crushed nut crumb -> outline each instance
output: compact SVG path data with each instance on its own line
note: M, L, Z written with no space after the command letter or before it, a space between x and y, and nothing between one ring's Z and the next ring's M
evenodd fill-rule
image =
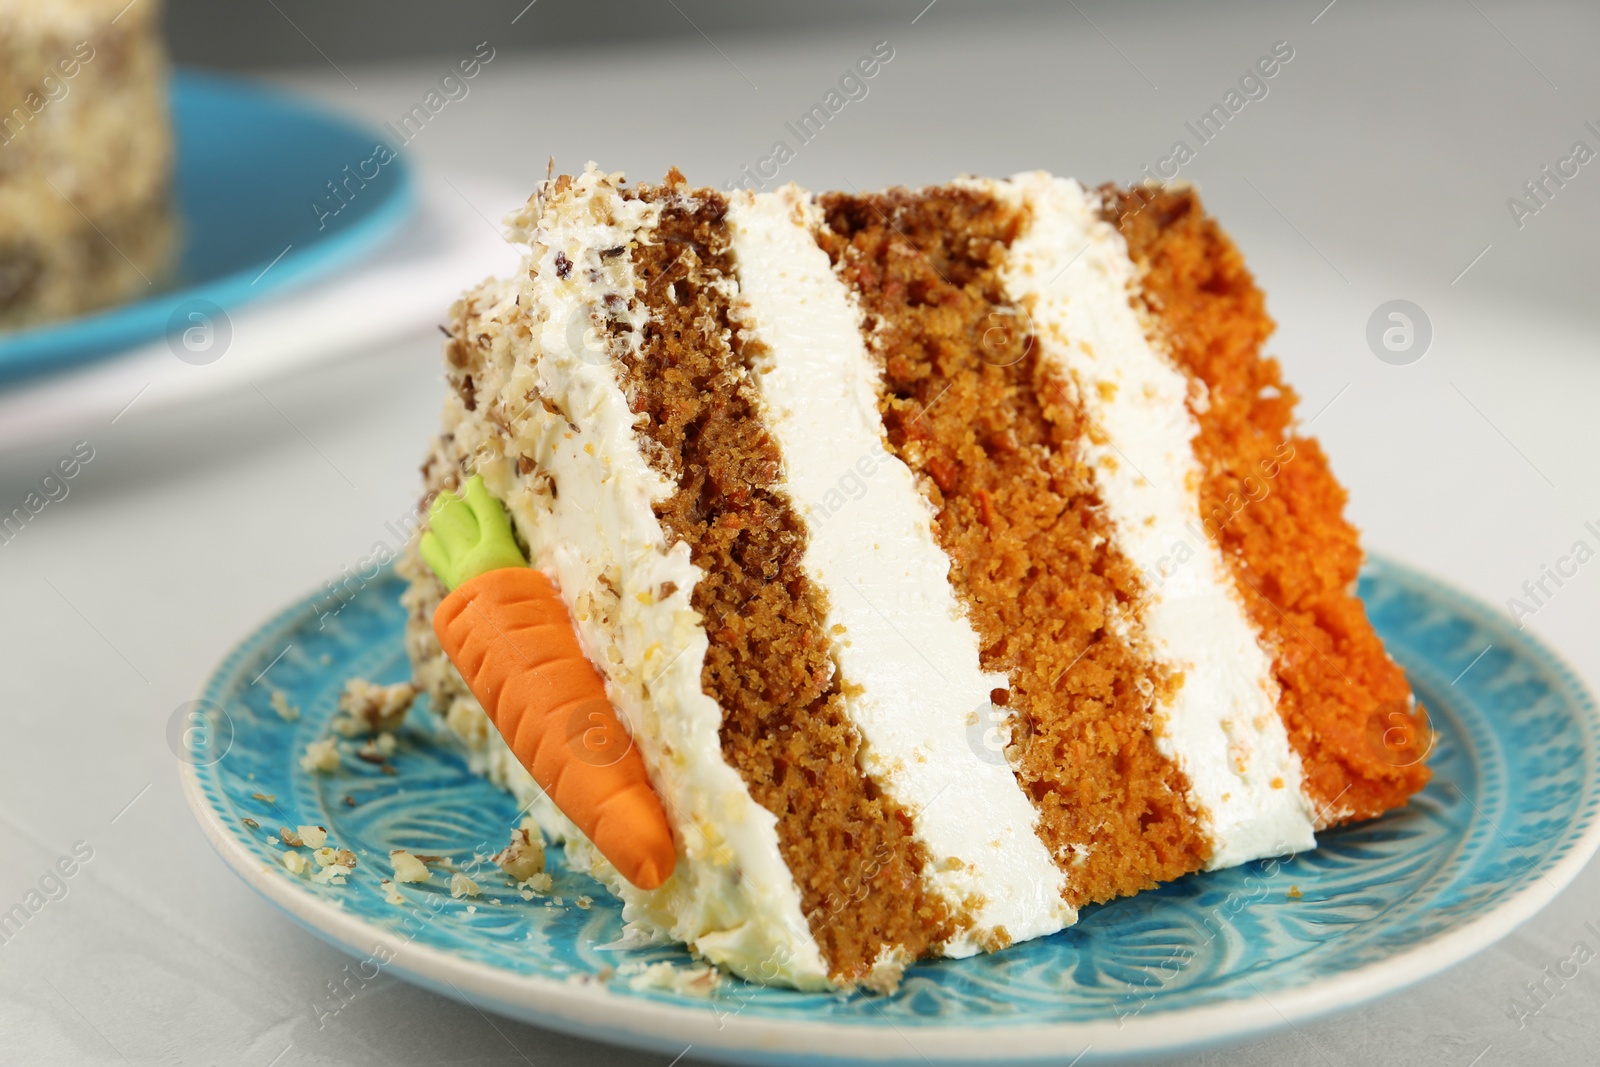
M337 703L341 714L332 720L329 727L342 736L351 737L392 732L402 724L419 691L411 682L404 682L387 685L378 685L361 678L352 678L348 682Z
M462 872L458 871L452 874L450 882L450 890L452 897L457 898L478 896L480 891L478 884Z
M274 711L286 722L296 722L300 717L300 711L298 707L290 704L287 699L286 693L273 687L270 691L270 704Z
M405 850L397 850L389 853L394 870L394 881L401 883L415 883L426 882L431 879L431 873L423 860Z
M538 896L542 896L550 892L553 888L553 880L549 874L544 872L539 872L518 883L520 894L523 900L531 900Z
M494 863L509 876L518 881L524 881L543 871L545 863L543 844L536 831L525 826L513 829L508 847L492 858Z
M323 738L308 743L300 760L301 768L308 772L330 773L337 770L340 764L340 756L335 738Z
M327 885L343 885L347 884L346 876L347 872L345 868L335 865L319 867L311 873L311 880L315 883Z

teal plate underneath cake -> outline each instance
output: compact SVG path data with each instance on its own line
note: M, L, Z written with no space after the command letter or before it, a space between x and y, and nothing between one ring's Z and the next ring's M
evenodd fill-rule
M1364 571L1360 591L1377 630L1410 677L1438 732L1433 782L1405 808L1371 822L1323 834L1315 852L1192 877L1084 912L1076 927L989 956L916 964L894 996L805 994L725 978L710 988L693 981L695 961L680 947L622 948L620 905L587 876L565 870L559 848L550 850L553 896L529 900L485 873L478 899L452 899L446 875L402 888L403 907L385 899L391 848L452 856L461 862L503 846L519 812L511 797L470 773L463 758L436 737L425 697L414 707L391 761L398 774L348 756L334 774L306 773L299 758L308 743L324 736L345 679L407 679L399 579L383 571L342 606L326 594L292 606L237 646L206 683L192 723L175 723L187 797L214 848L254 887L302 925L374 966L474 1006L597 1040L743 1063L906 1062L1062 1063L1178 1050L1253 1034L1356 1004L1423 978L1483 948L1533 914L1575 876L1600 843L1600 725L1593 700L1570 670L1532 637L1511 627L1499 613L1413 570L1378 559ZM325 825L330 843L355 851L359 862L347 885L318 885L285 869L267 839L281 825ZM274 689L302 714L288 722L272 705ZM676 965L680 982L663 967L641 976L643 964Z

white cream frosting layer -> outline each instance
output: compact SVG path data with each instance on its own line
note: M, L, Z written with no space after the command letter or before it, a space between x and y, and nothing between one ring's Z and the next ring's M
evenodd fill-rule
M827 597L833 656L845 684L847 711L863 740L861 759L864 771L911 815L915 834L928 850L925 883L957 907L972 909L974 925L945 949L949 955L968 955L1007 937L1016 941L1051 933L1076 920L1062 896L1063 875L1036 833L1038 815L1003 759L982 759L968 724L989 713L991 690L1009 687L1007 677L980 669L978 641L949 583L950 562L931 532L932 511L905 464L887 452L878 405L879 372L864 342L860 312L812 234L822 215L802 192L792 185L771 193L731 196L728 224L739 276L741 327L751 332L770 353L753 368L764 401L767 423L784 453L783 486L808 530L803 567Z
M575 621L585 653L604 668L609 696L631 729L670 817L680 854L675 874L662 888L646 893L621 880L584 840L569 840L569 853L585 857L622 898L630 930L685 942L712 961L753 979L816 989L828 985L827 971L803 914L798 890L779 852L775 817L752 799L739 773L721 757L721 708L702 690L701 673L709 639L689 599L701 574L681 541L669 546L652 506L674 491L641 453L635 421L591 312L608 307L632 309L624 344L636 345L646 311L635 302L631 256L601 257L600 250L648 242L659 209L618 195L615 182L591 165L569 190L532 203L521 221L536 271L483 291L500 302L484 316L507 325L511 343L493 347L494 395L477 399L512 415L513 441L497 445L491 418L461 419L457 434L474 428L486 441L458 440L478 461L488 489L505 502L538 567L554 578ZM534 459L534 473L517 474L516 454ZM549 829L575 836L563 818ZM525 322L532 337L516 337Z
M1157 657L1184 677L1170 705L1157 711L1158 748L1184 771L1206 818L1214 849L1210 865L1216 868L1314 847L1312 806L1303 793L1301 765L1277 710L1278 686L1259 634L1247 616L1215 543L1199 536L1201 471L1192 446L1199 427L1186 404L1190 381L1154 344L1133 302L1138 277L1120 233L1100 216L1097 201L1076 182L1033 171L1005 181L973 181L992 195L1020 203L1030 216L1026 230L1012 245L1003 274L1009 296L1029 311L1042 358L1055 362L1073 384L1081 410L1100 431L1084 444L1120 550L1147 576L1147 597L1137 618Z

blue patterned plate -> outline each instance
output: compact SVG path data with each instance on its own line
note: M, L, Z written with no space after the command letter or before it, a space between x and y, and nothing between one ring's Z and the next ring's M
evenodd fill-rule
M504 844L518 813L511 798L471 774L458 754L432 741L434 728L420 700L401 735L392 774L348 754L333 774L307 773L298 759L309 742L325 735L343 681L355 675L386 683L407 678L399 579L383 571L343 606L329 595L296 604L248 638L216 669L189 722L175 716L173 733L190 802L215 849L256 889L309 929L361 958L351 974L394 973L453 998L550 1028L676 1055L692 1044L697 1056L743 1062L1066 1062L1075 1057L1168 1051L1255 1033L1373 998L1441 970L1499 938L1535 912L1577 873L1600 843L1596 706L1572 672L1533 638L1510 627L1498 613L1412 570L1376 560L1360 583L1371 617L1430 710L1439 737L1432 784L1403 811L1326 835L1314 853L1201 875L1084 912L1077 927L987 957L916 965L893 997L816 995L725 980L707 987L679 947L620 948L620 908L595 882L565 869L552 849L553 895L530 900L486 873L477 899L453 899L442 880L400 887L403 905L385 898L391 848L446 855L461 865ZM359 860L348 885L322 885L285 869L268 839L280 825L320 824ZM273 689L302 714L288 722L273 706Z

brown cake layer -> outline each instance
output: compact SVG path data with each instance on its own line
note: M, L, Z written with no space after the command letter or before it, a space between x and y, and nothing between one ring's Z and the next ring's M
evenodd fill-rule
M880 403L892 448L917 474L937 512L936 535L951 560L951 581L980 639L982 667L1009 676L1011 688L994 696L1013 713L1013 768L1040 813L1039 833L1067 876L1066 898L1075 906L1134 892L1203 867L1210 850L1181 771L1158 751L1151 727L1153 706L1182 681L1163 672L1139 637L1119 636L1111 621L1131 611L1143 588L1135 567L1117 551L1080 444L1088 430L1073 400L1073 386L1046 369L1021 312L1007 304L999 275L1007 248L1025 220L976 190L949 188L822 198L830 231L821 241L864 308L867 334L883 361L885 393Z
M859 736L848 719L825 628L823 596L800 569L807 534L779 484L782 459L765 425L748 365L758 353L730 322L733 270L724 220L727 200L709 190L689 190L674 171L663 186L642 187L635 195L662 207L651 243L633 249L639 297L650 313L637 359L630 360L622 384L651 441L651 462L678 487L656 510L668 537L688 544L693 562L705 572L691 595L710 639L701 684L723 709L723 756L741 773L756 801L776 816L779 848L799 888L803 910L831 973L842 982L862 980L887 945L919 957L951 934L956 919L941 901L923 893L924 849L911 837L911 818L862 774L858 764Z
M1401 669L1389 658L1353 590L1362 558L1356 529L1342 516L1346 497L1316 440L1292 432L1296 394L1282 379L1277 361L1260 355L1273 324L1236 246L1203 211L1192 189L1107 190L1107 215L1117 222L1143 275L1143 299L1161 334L1159 339L1179 367L1205 384L1209 403L1190 407L1201 428L1194 447L1204 472L1201 510L1207 535L1218 543L1250 615L1273 654L1281 691L1280 710L1305 770L1306 790L1320 808L1319 826L1372 817L1404 802L1431 777L1423 758L1432 742L1424 715L1410 711L1410 689Z

